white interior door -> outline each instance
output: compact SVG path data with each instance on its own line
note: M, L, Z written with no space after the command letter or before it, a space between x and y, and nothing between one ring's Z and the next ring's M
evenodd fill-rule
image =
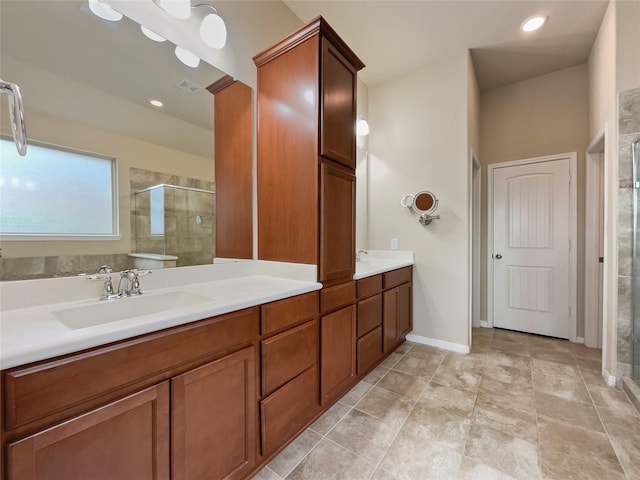
M492 260L493 264L494 326L515 330L563 338L569 338L570 294L570 165L569 158L510 166L493 168L493 243Z

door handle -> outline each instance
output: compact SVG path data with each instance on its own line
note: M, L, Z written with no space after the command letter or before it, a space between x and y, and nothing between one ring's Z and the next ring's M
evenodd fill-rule
M494 257L494 258L500 260L498 259L502 259L502 255L500 254L496 254Z

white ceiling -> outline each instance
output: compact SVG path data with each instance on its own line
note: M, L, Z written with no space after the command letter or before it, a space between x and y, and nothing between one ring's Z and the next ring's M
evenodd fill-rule
M608 0L550 0L441 0L380 0L283 0L304 23L321 14L367 65L358 75L364 82L371 86L471 49L480 87L486 89L501 86L586 62L607 6ZM518 29L524 19L536 13L545 13L550 19L540 31L525 34Z

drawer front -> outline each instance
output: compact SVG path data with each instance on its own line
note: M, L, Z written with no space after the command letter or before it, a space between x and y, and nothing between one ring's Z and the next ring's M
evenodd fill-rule
M403 283L411 282L412 278L412 267L410 266L384 273L384 288L385 290L399 285Z
M382 274L378 274L370 277L359 279L357 282L357 290L358 298L360 299L380 293L382 290Z
M312 292L266 304L261 307L261 335L271 334L299 323L305 320L308 320L317 315L319 308L318 292Z
M382 345L382 327L378 327L361 338L357 341L357 372L359 376L372 367L376 362L380 360L383 354Z
M326 288L321 291L321 311L326 312L355 302L356 298L356 281L352 281Z
M205 359L209 360L218 352L225 353L237 346L251 342L258 334L258 307L249 309L151 334L32 366L14 368L3 373L5 385L6 430L10 430L50 416L52 420L61 419L147 386L194 367Z
M317 338L318 334L317 321L314 320L270 338L261 342L262 370L262 396L268 395L287 382L312 366L316 364L318 353L318 343Z
M318 372L315 366L297 377L260 402L261 420L262 453L265 457L281 446L294 435L298 433L305 424L319 412L318 391Z
M382 324L382 293L358 302L357 307L357 336L360 337Z

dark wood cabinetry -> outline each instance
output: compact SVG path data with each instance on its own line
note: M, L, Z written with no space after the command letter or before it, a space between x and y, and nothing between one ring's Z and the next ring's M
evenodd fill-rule
M389 352L396 348L404 339L406 335L412 328L411 287L411 283L412 267L407 267L384 274L384 282L385 288L392 287L383 293L383 349L385 353Z
M322 316L320 321L321 337L321 395L323 404L331 403L345 392L354 382L356 374L356 308L354 304L335 312Z
M9 444L7 448L8 480L58 480L71 478L99 480L125 479L148 480L166 480L170 479L169 464L169 382L159 384Z
M306 25L279 43L254 57L258 73L258 254L261 259L315 264L319 266L319 281L335 283L352 278L354 271L355 227L355 136L357 71L364 65L321 17Z

